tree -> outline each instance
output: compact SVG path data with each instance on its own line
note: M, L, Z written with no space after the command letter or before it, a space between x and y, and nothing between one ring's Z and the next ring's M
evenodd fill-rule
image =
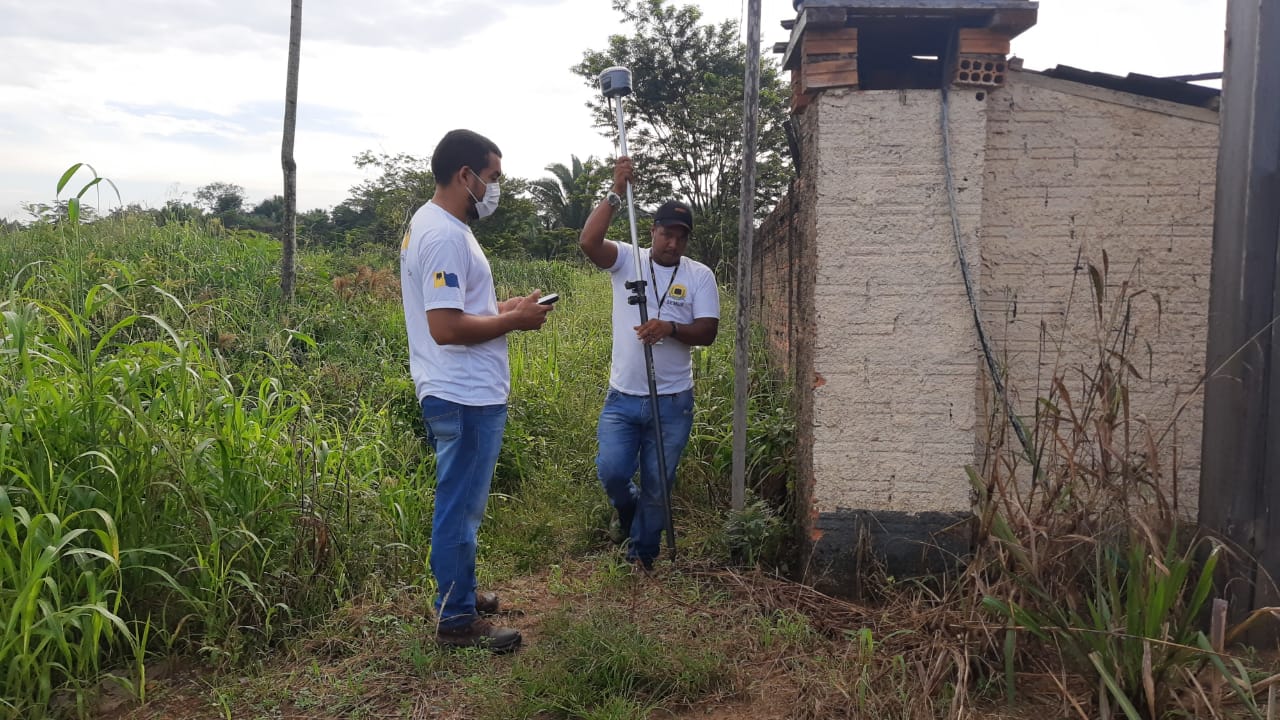
M22 209L30 215L34 224L42 224L59 225L70 222L71 218L70 200L56 200L52 203L21 203ZM85 205L78 209L78 222L84 223L91 222L97 219L97 212L93 206Z
M275 195L260 202L249 211L250 216L261 218L275 226L282 226L285 221L286 199L280 195Z
M299 242L315 246L329 246L335 244L342 236L336 229L329 212L318 208L299 214L297 219L299 235Z
M202 216L199 208L195 205L179 199L171 199L166 202L165 206L154 213L158 227L171 223L176 224L190 223L199 221Z
M571 156L571 166L558 163L549 164L544 168L554 176L531 182L529 190L532 196L539 205L547 228L564 228L581 230L588 216L599 200L611 175L611 169L590 156L584 164L577 156Z
M332 211L334 231L342 233L348 245L372 244L384 247L398 247L412 214L432 197L436 186L429 159L402 153L394 155L367 151L355 157L356 167L380 169L381 174L352 188L350 197ZM502 179L502 195L498 210L492 216L471 225L477 241L495 256L526 257L539 241L541 229L538 206L530 196L528 181L513 176Z
M334 233L334 243L347 246L359 244L365 236L367 230L374 222L374 214L371 208L355 206L350 199L334 207L330 213L330 217Z
M288 303L293 298L296 275L295 257L296 241L296 165L294 154L299 68L302 0L291 0L291 14L284 124L281 159L284 178L284 231L281 267L281 286L283 299Z
M607 50L589 50L573 70L595 89L600 71L612 65L628 66L633 73L633 94L627 97L629 151L637 166L636 201L655 205L675 194L689 203L696 212L697 229L690 242L690 254L715 267L736 257L742 151L742 106L745 52L735 20L717 25L701 24L701 11L695 6L673 7L664 0L614 0L613 6L632 27L632 35L611 35ZM788 172L783 162L787 90L773 61L762 61L757 186L757 215L762 216L774 207L787 181ZM616 136L616 115L597 91L591 104L598 125L610 137Z
M194 196L197 205L210 214L222 216L232 213L237 213L242 211L245 200L245 189L241 186L235 184L223 182L212 182L197 189Z
M560 163L549 164L545 169L553 175L529 183L529 192L538 209L543 231L525 247L530 255L548 260L577 255L577 238L589 214L602 197L611 176L611 168L591 156L584 162L572 155L570 167Z
M361 169L373 168L382 171L377 177L362 182L350 189L350 197L333 210L333 222L346 234L348 244L367 243L397 247L412 213L431 198L435 190L435 181L430 169L430 160L403 153L391 154L366 151L354 157L356 166Z

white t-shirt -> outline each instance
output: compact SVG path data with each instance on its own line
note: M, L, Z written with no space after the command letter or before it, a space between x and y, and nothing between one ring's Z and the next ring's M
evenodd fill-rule
M510 387L509 362L505 335L476 345L438 345L430 334L425 311L447 308L462 310L466 314L488 316L498 315L497 303L490 265L469 227L438 205L428 202L416 211L402 243L400 256L402 295L410 352L410 367L419 400L429 395L468 406L493 405L507 403Z
M719 295L713 272L706 265L686 257L673 268L650 262L650 249L640 248L640 263L647 285L646 289L648 317L686 325L699 318L719 318ZM617 260L610 269L613 291L613 341L610 386L629 395L648 396L649 389L642 342L638 339L634 328L640 324L638 308L627 302L633 292L625 288L625 283L634 279L635 270L632 245L615 242L618 250ZM690 346L676 338L667 337L652 347L657 390L658 394L671 394L691 389L693 384Z

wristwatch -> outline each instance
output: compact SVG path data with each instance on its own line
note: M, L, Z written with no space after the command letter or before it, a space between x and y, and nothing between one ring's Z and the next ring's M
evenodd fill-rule
M610 190L606 196L606 200L612 209L615 211L619 209L622 203L622 199L617 193Z

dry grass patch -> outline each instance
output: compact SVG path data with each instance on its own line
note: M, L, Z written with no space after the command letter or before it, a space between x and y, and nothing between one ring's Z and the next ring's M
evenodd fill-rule
M348 607L247 679L215 675L154 690L152 703L126 716L132 720L186 717L375 718L720 718L863 718L1000 717L990 702L977 711L964 687L976 643L958 614L936 609L925 611L919 599L866 608L760 572L741 572L697 562L661 563L655 576L636 574L610 553L513 580L500 588L506 609L499 621L521 629L527 645L513 656L495 657L480 651L441 651L432 644L426 594L410 589L384 601Z

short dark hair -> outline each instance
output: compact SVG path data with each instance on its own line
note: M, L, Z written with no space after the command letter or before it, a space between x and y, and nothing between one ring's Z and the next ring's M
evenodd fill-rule
M497 145L486 137L469 130L457 129L447 133L436 146L431 158L431 169L437 184L446 186L451 182L454 175L463 167L470 167L477 173L487 165L490 152L500 158L502 154Z

